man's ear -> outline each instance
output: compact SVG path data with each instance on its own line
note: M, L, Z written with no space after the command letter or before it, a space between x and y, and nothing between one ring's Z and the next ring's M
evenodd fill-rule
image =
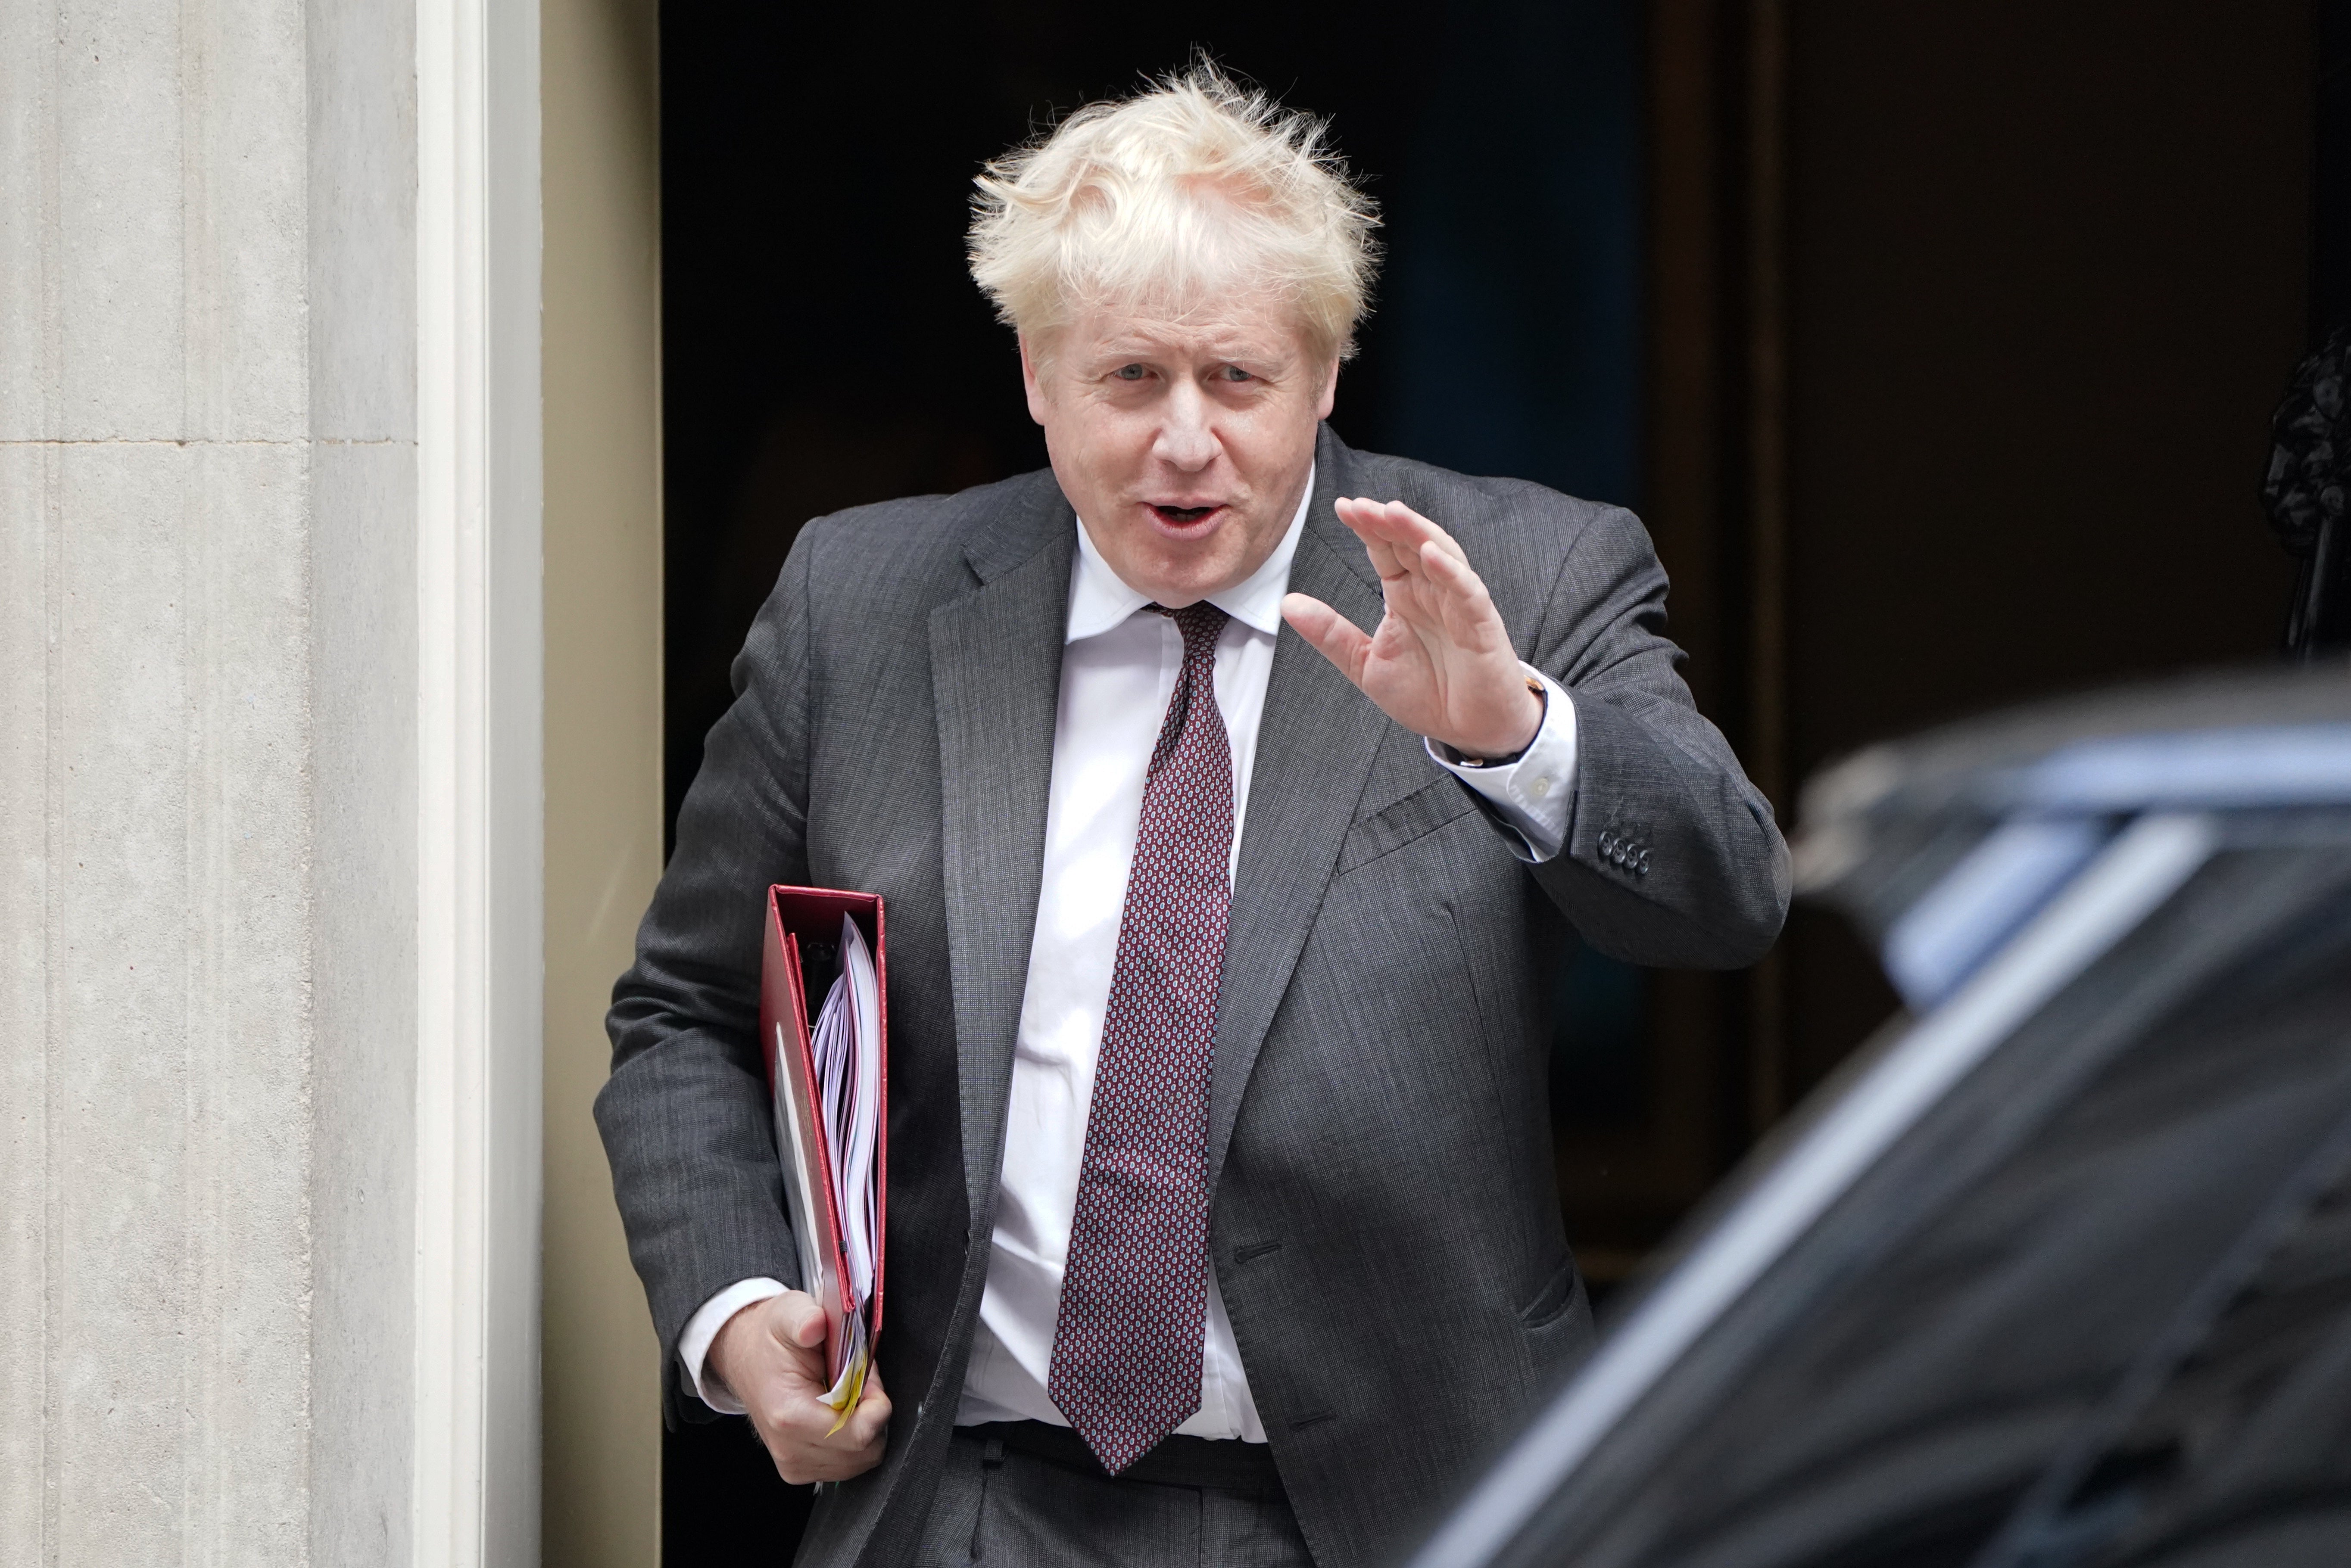
M1041 426L1046 423L1046 398L1040 385L1040 354L1029 333L1021 332L1018 338L1026 399L1032 421Z
M1336 387L1341 365L1340 358L1334 354L1328 366L1316 415L1318 422L1328 419L1334 406Z

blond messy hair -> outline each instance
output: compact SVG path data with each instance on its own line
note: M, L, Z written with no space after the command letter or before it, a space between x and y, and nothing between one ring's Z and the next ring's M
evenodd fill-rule
M1088 307L1147 309L1176 318L1218 296L1270 291L1291 306L1310 348L1324 358L1352 355L1354 327L1365 313L1377 259L1375 205L1352 185L1339 159L1325 146L1326 122L1239 87L1205 58L1130 99L1086 105L1043 136L987 164L978 179L967 243L970 272L1006 323L1040 345Z

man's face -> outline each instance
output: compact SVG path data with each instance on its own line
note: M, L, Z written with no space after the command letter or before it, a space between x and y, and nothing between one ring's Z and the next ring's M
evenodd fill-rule
M1278 302L1259 299L1193 313L1178 323L1141 314L1098 312L1081 317L1058 333L1043 360L1025 336L1020 346L1030 412L1043 427L1055 475L1102 556L1123 581L1169 608L1180 608L1244 580L1267 559L1294 517L1311 465L1317 424L1332 407L1338 361L1314 355Z

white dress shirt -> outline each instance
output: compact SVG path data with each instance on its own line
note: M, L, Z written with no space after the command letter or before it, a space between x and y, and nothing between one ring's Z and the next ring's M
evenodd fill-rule
M1181 671L1183 639L1170 618L1144 609L1150 598L1118 577L1080 527L1069 605L1040 891L1013 1066L990 1262L956 1424L1023 1419L1068 1425L1045 1392L1092 1086L1150 754ZM1215 653L1215 691L1234 756L1234 865L1237 868L1258 735L1292 562L1307 514L1305 500L1276 550L1249 579L1209 599L1229 616ZM1574 711L1564 690L1528 667L1546 690L1546 712L1537 738L1514 763L1458 768L1431 747L1428 754L1489 800L1523 842L1522 859L1548 860L1563 844L1574 768ZM1204 1438L1266 1441L1211 1266L1207 1282L1201 1408L1176 1431ZM716 1294L688 1322L679 1356L699 1396L715 1409L733 1413L742 1408L717 1379L701 1375L711 1338L737 1310L783 1292L778 1281L747 1279Z

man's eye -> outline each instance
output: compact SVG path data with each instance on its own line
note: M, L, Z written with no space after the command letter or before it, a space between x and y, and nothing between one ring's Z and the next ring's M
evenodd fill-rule
M1118 369L1114 373L1118 379L1130 381L1137 381L1143 379L1146 373L1144 368L1138 364L1128 364Z
M1223 379L1235 382L1243 381L1252 379L1249 372L1236 365L1227 365L1222 371Z

